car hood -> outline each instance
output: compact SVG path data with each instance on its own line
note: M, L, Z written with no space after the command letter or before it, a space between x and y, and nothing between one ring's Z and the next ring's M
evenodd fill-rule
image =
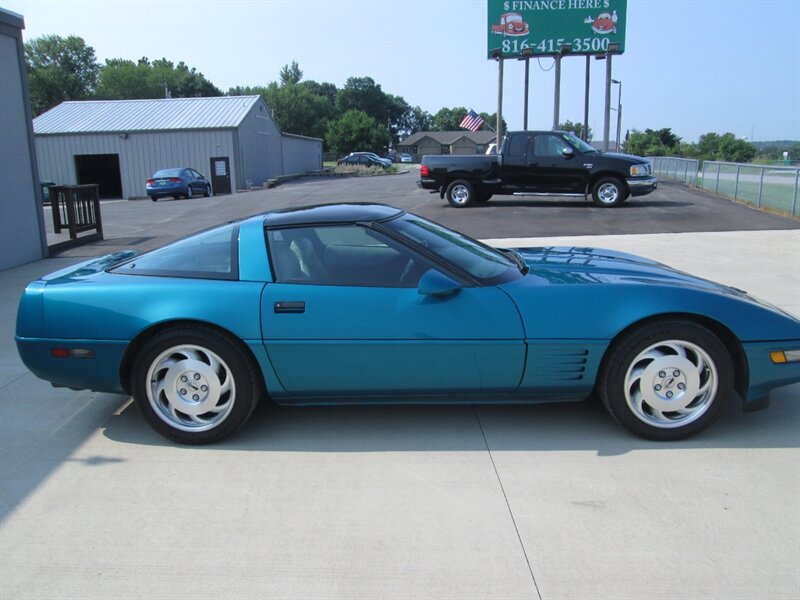
M778 308L751 296L744 291L685 273L649 259L617 251L585 247L517 248L529 268L528 275L500 286L517 304L528 336L549 339L570 338L611 339L631 324L656 316L668 314L690 314L713 319L728 328L742 341L786 339L800 337L800 321Z
M542 247L516 249L523 257L529 269L528 277L539 278L550 284L651 284L687 286L720 292L729 293L739 296L746 295L743 291L684 273L653 260L627 253L612 250L587 247Z
M602 155L607 157L625 160L635 164L644 164L650 162L644 158L639 156L622 153L612 152L603 152Z

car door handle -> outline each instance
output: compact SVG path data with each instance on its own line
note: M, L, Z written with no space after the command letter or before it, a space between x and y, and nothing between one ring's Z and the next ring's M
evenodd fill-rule
M305 312L305 301L280 301L274 303L274 313L279 314L300 314Z

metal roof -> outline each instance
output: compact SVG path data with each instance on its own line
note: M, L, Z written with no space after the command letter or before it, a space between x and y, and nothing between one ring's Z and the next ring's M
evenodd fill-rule
M426 131L418 132L399 142L397 146L410 146L418 143L423 139L427 137L442 145L450 145L462 138L466 138L476 144L486 144L494 141L496 134L491 131L482 131L474 132L466 130L460 130L458 131Z
M35 118L33 124L34 134L63 134L206 129L228 129L237 127L255 104L261 100L260 95L250 96L229 96L205 98L186 98L166 99L66 101Z

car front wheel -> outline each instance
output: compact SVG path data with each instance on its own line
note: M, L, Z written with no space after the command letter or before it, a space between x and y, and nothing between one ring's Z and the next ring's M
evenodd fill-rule
M626 334L612 346L604 360L598 382L598 392L609 413L628 430L644 438L656 440L674 440L689 437L706 428L717 418L733 392L733 373L732 362L725 346L716 335L704 327L690 321L667 320L650 324Z
M619 206L627 198L627 191L624 185L621 181L613 177L605 177L600 179L593 185L592 190L593 201L597 206L606 207L610 207Z
M240 428L248 419L263 393L263 384L253 360L235 339L224 333L200 326L170 329L156 335L146 343L136 357L132 369L132 390L135 401L150 426L165 437L182 444L204 444L218 441Z
M208 183L205 187L204 194L205 197L210 197L211 195L211 187Z
M448 201L451 206L458 208L466 207L472 204L475 199L475 193L472 184L464 180L456 180L449 185L446 191L446 196Z

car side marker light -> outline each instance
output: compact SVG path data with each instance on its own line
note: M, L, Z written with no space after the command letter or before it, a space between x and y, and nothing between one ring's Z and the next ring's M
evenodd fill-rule
M52 347L50 353L53 358L78 358L91 359L95 358L95 353L94 349L88 348L64 348Z
M790 351L774 351L770 353L770 357L773 363L778 364L782 364L787 363L796 362L800 361L800 350L792 350Z

